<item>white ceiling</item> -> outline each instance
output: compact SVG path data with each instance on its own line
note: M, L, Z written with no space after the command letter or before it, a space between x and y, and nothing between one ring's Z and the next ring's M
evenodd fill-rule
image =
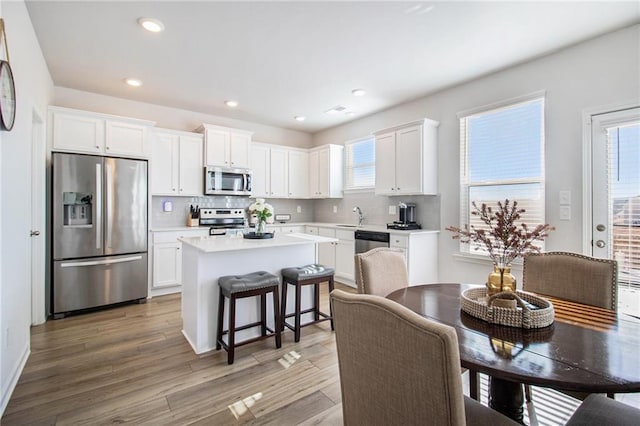
M27 0L27 7L55 85L123 98L256 122L313 133L530 59L575 43L640 21L640 2L397 2L340 2L201 1L197 2L163 1L131 2L127 1L73 2ZM146 33L136 22L141 16L162 20L167 29L159 34ZM337 104L355 112L354 116L323 113ZM143 81L143 87L133 88L123 84L124 77L136 77ZM238 100L240 106L233 111L222 103L228 99ZM368 90L365 97L353 97L351 91L356 88ZM292 118L296 115L307 116L307 121L297 122Z

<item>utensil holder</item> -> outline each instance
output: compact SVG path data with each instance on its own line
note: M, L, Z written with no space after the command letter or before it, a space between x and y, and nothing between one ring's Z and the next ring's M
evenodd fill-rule
M199 226L199 218L193 218L190 216L188 216L187 219L186 225L190 227L195 227Z

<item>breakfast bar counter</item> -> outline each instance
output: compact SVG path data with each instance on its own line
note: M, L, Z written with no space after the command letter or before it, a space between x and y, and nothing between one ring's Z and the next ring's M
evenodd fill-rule
M275 234L273 239L244 239L240 236L185 237L180 239L182 243L182 306L183 334L197 354L215 349L215 337L217 326L217 315L219 295L218 278L227 275L239 275L259 271L266 271L280 277L281 268L301 266L317 262L317 243L336 242L338 239L299 233ZM255 298L238 299L236 321L239 325L258 321L259 309L259 299ZM305 288L302 294L302 310L311 306L313 297L311 288ZM241 341L258 335L259 329L238 331L236 340ZM273 318L272 304L267 302L267 318ZM292 300L286 305L293 306Z

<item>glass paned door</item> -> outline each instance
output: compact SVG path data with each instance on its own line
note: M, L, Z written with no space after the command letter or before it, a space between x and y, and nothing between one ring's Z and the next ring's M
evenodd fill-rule
M619 311L640 317L640 107L628 110L592 116L593 191L592 250L595 257L617 259L619 271L618 284Z

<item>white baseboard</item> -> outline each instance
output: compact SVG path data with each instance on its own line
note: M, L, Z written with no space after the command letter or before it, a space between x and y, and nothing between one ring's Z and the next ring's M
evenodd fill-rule
M6 408L19 379L29 357L30 353L30 346L28 343L24 350L17 367L11 375L11 378L7 387L3 391L1 400L0 411L0 417L3 415Z

